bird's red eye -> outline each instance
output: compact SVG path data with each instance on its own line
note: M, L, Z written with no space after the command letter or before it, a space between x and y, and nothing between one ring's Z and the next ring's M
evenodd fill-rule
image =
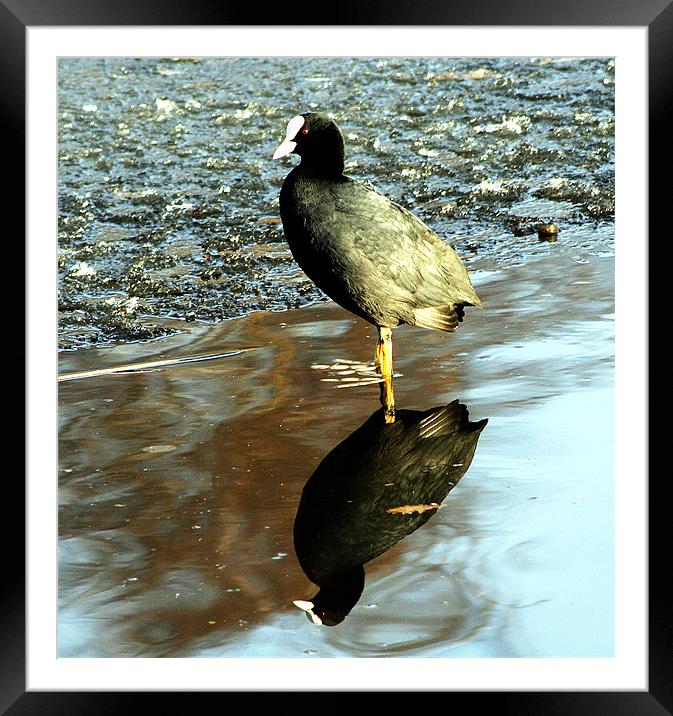
M304 127L301 131L301 132L303 135L307 135L309 133L309 129L305 128Z

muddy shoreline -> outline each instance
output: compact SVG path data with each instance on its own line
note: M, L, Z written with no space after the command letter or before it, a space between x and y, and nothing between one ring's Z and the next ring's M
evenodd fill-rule
M277 211L280 186L295 160L271 160L289 119L299 112L321 110L333 115L346 136L346 175L372 183L384 195L410 209L451 245L469 265L485 258L512 265L536 253L537 223L556 223L564 236L582 236L588 249L610 249L614 222L614 61L608 57L574 58L497 57L485 58L114 58L60 58L59 63L59 218L58 237L59 345L63 350L159 337L180 327L179 321L216 322L254 312L299 308L320 300L321 293L296 266L285 242Z

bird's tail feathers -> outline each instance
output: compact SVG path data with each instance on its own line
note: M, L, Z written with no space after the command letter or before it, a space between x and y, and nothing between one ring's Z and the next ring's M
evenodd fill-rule
M452 305L437 306L415 309L414 316L415 325L425 328L447 332L453 332L463 318L456 310L456 306Z

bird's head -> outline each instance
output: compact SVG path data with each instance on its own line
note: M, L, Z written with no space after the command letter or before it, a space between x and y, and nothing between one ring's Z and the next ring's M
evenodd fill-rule
M309 620L315 624L327 626L336 626L342 622L360 598L364 588L365 578L365 573L362 565L356 565L320 581L320 591L310 600L296 600L292 603L305 612Z
M335 626L341 623L347 615L342 608L332 609L320 604L316 604L315 601L301 600L292 601L294 605L306 613L308 619L314 624L328 626Z
M342 174L344 165L344 143L342 134L336 123L328 115L321 113L306 113L294 117L287 123L285 139L278 147L273 155L273 159L279 159L292 154L298 154L302 159L302 165L321 174L330 175L335 173Z

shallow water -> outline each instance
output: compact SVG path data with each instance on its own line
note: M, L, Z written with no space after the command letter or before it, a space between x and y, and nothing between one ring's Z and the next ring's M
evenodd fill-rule
M270 160L290 116L310 109L331 112L345 133L348 175L371 181L382 192L412 209L453 245L470 265L486 269L509 267L549 249L535 241L535 222L555 220L563 235L585 253L612 252L614 208L614 62L608 58L342 58L215 58L61 59L59 65L59 296L60 344L63 349L156 337L183 329L184 322L221 320L260 310L286 310L325 299L293 263L278 223L277 193L294 160Z
M61 656L292 656L308 658L348 656L611 656L613 652L613 518L612 441L614 280L612 258L585 246L589 238L578 229L521 262L475 271L474 282L488 310L471 310L457 333L449 336L407 326L395 331L397 407L425 411L461 399L473 422L487 418L468 470L426 523L365 565L364 591L342 623L333 627L314 625L291 602L312 599L318 590L303 571L292 538L301 492L324 458L367 421L378 406L378 387L366 381L374 350L373 328L330 303L277 313L260 312L214 325L201 324L160 340L60 353L60 376L164 359L225 354L208 360L60 382L59 652ZM364 448L350 449L363 474L377 460ZM357 520L350 529L359 541L366 525Z

